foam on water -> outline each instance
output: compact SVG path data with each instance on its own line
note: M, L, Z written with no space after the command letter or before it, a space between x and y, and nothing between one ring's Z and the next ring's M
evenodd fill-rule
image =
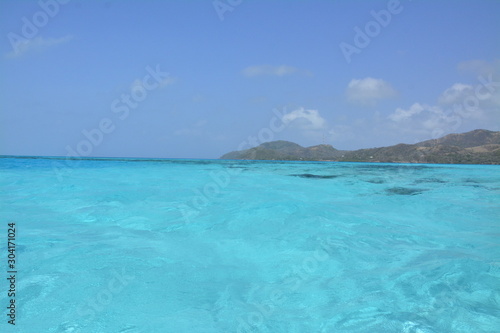
M18 229L18 332L100 332L107 333L170 332L329 332L435 333L494 332L500 330L500 251L498 245L499 227L500 171L499 166L413 165L351 163L166 160L123 160L113 159L70 161L50 159L0 158L0 222L15 221ZM2 308L9 300L3 291L0 296ZM0 328L7 324L3 318Z

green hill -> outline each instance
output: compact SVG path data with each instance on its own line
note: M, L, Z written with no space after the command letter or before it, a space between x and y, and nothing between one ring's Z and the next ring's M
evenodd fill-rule
M309 147L303 147L295 143L286 141L279 141L267 142L253 148L241 151L234 151L222 156L221 159L268 160L297 160L330 161L371 162L425 163L478 164L500 164L500 132L491 131L478 129L470 132L459 134L450 134L438 139L429 140L414 144L398 144L393 146L347 151L338 150L330 145L320 145Z
M333 158L339 158L343 152L334 148L329 145L319 145L305 148L295 143L287 141L275 141L264 143L256 147L247 150L231 152L222 156L221 159L232 159L255 160L330 160Z

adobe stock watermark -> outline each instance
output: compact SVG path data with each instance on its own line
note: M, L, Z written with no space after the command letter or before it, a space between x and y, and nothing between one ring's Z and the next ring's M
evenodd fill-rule
M224 16L227 12L231 12L244 1L242 0L213 0L212 4L218 16L220 21L224 21Z
M457 130L462 124L463 120L471 117L480 111L480 102L490 100L498 90L500 86L500 81L497 82L493 81L493 75L491 72L487 78L481 75L478 78L479 83L473 89L474 93L467 96L459 103L454 103L453 107L447 109L444 113L443 120L448 124L452 124L451 131ZM432 139L436 139L444 135L445 131L442 126L432 130Z
M238 318L238 325L235 333L251 333L260 330L264 324L266 319L269 319L282 304L286 301L287 295L296 292L318 269L320 263L328 260L333 248L338 244L330 237L322 241L319 248L315 250L312 254L302 259L299 265L295 265L290 268L286 278L280 283L280 287L272 288L267 294L266 300L262 302L253 302L248 304L256 309ZM259 289L265 288L261 286Z
M240 174L242 170L237 168L227 168L218 172L210 172L209 175L212 180L204 185L203 187L194 189L194 195L190 201L184 204L178 206L183 218L184 222L189 223L195 217L208 205L210 201L217 197L224 189L228 187L234 177ZM275 134L282 132L288 124L283 122L283 118L286 113L286 109L280 112L277 108L272 111L274 115L270 120L267 127L261 128L255 136L249 136L236 147L238 151L258 146L262 143L274 140ZM255 155L255 151L251 151L250 159L254 159Z
M39 31L49 23L50 19L55 17L60 12L61 5L65 5L71 1L69 0L41 0L37 2L40 10L36 12L29 18L25 16L21 17L22 25L20 34L10 32L6 35L13 49L13 54L19 54L21 51L21 46L25 44L29 40L34 38L38 35Z
M355 33L353 40L353 45L346 42L341 42L339 45L341 51L347 63L350 64L352 60L352 56L355 54L360 54L371 42L375 38L381 33L382 29L387 27L391 23L393 16L400 14L404 10L399 0L388 0L386 8L378 11L372 10L369 14L374 18L364 25L363 29L356 25L353 29Z
M64 159L65 163L53 161L52 168L56 174L59 181L62 181L64 173L70 171L72 167L78 166L74 161L80 158L90 156L95 148L102 144L106 136L114 132L120 121L124 121L130 116L131 110L136 109L147 97L150 92L168 83L170 79L170 74L166 72L162 72L158 64L154 69L148 65L145 69L147 73L141 80L134 81L129 93L123 93L120 97L115 99L111 102L110 109L113 116L118 118L113 121L112 117L104 117L100 119L94 128L84 129L81 132L83 138L74 146L67 145L65 148L67 153Z
M80 317L85 317L86 320L91 321L111 303L115 297L125 289L130 283L136 279L136 275L130 275L125 272L125 268L122 268L121 273L114 269L112 272L112 276L98 293L86 299L85 302L76 309L77 313Z

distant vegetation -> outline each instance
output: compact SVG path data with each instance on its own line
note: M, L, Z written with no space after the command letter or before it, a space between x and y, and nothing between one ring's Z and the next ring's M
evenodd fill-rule
M459 134L450 134L438 139L429 140L414 144L400 144L392 146L348 151L337 150L330 145L319 145L305 148L295 143L284 141L276 141L264 143L256 147L241 151L234 151L223 155L220 159L267 160L297 160L326 161L375 162L420 163L472 164L500 164L500 132L479 129L470 132Z

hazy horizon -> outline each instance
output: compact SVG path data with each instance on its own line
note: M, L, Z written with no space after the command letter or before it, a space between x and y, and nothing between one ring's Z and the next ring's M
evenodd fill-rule
M132 156L89 156L87 157L83 156L63 155L54 155L50 156L46 155L6 155L2 154L0 156L5 157L19 157L54 158L60 159L63 158L75 158L90 159L94 158L99 159L104 159L108 158L117 159L123 158L124 159L135 159L133 158L142 159L198 159L215 160L220 159L223 155L216 157L207 157L203 158L197 157L164 157L144 156L140 157ZM323 143L313 144L313 145L301 146L305 148L324 144ZM376 147L363 147L358 149L380 148L381 146ZM399 142L390 146L401 144L411 144L404 142ZM286 140L272 140L275 141L286 141L296 143L292 141ZM340 150L344 150L336 147L332 147ZM248 148L253 148L258 146L252 146ZM460 133L449 133L452 134L462 134ZM229 151L223 154L225 154L233 151ZM486 130L484 129L476 129L479 130ZM356 148L351 150L357 150ZM269 140L265 142L270 142ZM326 143L327 145L331 144Z

